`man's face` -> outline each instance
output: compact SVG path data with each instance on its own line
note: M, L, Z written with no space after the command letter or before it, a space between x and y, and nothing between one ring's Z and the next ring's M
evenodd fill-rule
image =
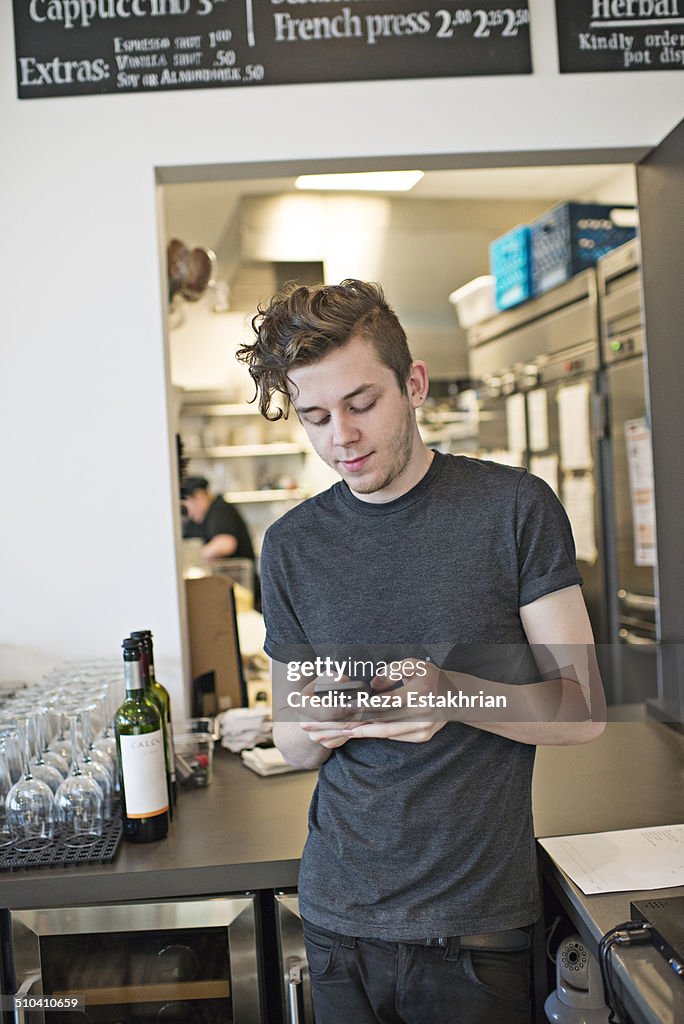
M209 494L205 491L197 490L191 495L185 498L184 501L188 517L194 523L201 524L205 517L210 503Z
M400 495L414 484L406 482L423 449L417 430L414 410L424 399L427 390L424 364L416 362L408 383L408 394L401 392L394 372L380 361L373 345L362 338L352 338L346 345L331 352L315 364L294 369L289 374L293 404L317 454L342 477L357 496L372 502L384 502Z

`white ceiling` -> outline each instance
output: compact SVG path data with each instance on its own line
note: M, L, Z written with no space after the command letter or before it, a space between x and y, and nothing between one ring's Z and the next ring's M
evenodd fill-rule
M420 182L408 193L390 193L394 198L402 197L408 200L435 199L468 200L486 200L525 199L548 200L549 205L562 200L572 199L635 203L634 165L587 165L445 170L428 171ZM204 182L163 186L166 238L177 237L188 243L216 249L242 195L272 195L294 191L295 176L289 177Z

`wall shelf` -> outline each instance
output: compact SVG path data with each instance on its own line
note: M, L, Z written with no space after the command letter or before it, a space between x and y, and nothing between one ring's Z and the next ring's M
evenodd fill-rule
M227 403L191 404L185 403L182 408L181 415L185 417L203 416L216 417L222 417L231 416L235 417L254 416L261 416L260 411L255 405Z
M310 496L310 492L299 488L268 489L249 491L227 491L224 495L225 500L234 504L245 504L296 501L301 501Z
M217 458L238 458L260 456L304 455L310 450L308 446L295 442L287 442L277 443L273 443L246 445L225 445L185 451L185 455L188 459Z

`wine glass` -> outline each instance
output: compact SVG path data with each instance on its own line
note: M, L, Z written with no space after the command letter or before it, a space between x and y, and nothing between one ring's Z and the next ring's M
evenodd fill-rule
M35 720L36 748L37 752L34 760L35 764L41 763L50 765L58 771L64 780L69 774L69 763L61 753L50 749L49 742L49 715L50 709L49 704L41 704Z
M12 782L16 782L21 778L22 770L22 760L21 747L18 734L16 720L13 715L4 711L0 716L0 739L4 744L8 768Z
M113 785L111 771L105 764L93 757L88 749L84 725L84 711L79 708L72 708L70 712L70 722L74 714L81 723L82 729L81 746L76 748L72 747L75 740L78 744L78 739L75 726L71 733L72 751L72 759L78 758L81 773L93 779L99 786L102 792L104 800L104 816L108 821L112 816L113 793Z
M64 711L60 709L55 709L53 713L57 715L58 723L56 734L52 738L49 745L49 750L56 752L68 765L71 761L72 753L71 742L66 733L66 729L67 717Z
M0 737L0 848L10 845L13 841L13 836L7 818L5 803L7 795L12 787L12 782L10 774L6 755L4 737Z
M60 751L53 748L52 740L58 733L60 725L57 709L55 704L54 695L47 697L43 695L40 709L41 713L38 731L38 739L43 761L57 769L62 778L68 778L71 759L66 757ZM56 727L53 723L56 718Z
M116 777L116 767L114 759L104 750L97 746L93 741L92 712L95 707L95 702L90 703L81 707L81 717L83 737L83 750L88 754L90 759L100 762L108 771L112 785L114 788Z
M104 816L104 796L100 786L93 777L83 773L79 762L77 734L78 715L72 714L70 718L70 727L73 756L70 775L63 781L57 791L55 798L57 820L61 827L61 838L66 845L76 847L91 845L102 835Z
M28 720L26 716L16 719L22 743L23 767L23 777L12 786L7 795L5 804L8 824L17 849L23 851L31 851L47 847L53 842L55 825L55 807L53 793L48 784L31 774L30 749L27 724Z
M53 794L56 792L64 777L57 768L43 760L40 739L40 729L39 720L41 716L39 712L26 713L22 719L25 724L27 735L31 729L34 739L35 754L30 761L30 768L33 776L48 784Z

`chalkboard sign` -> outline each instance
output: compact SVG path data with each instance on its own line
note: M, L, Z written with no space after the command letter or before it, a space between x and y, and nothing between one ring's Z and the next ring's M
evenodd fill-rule
M675 70L684 68L684 0L556 0L560 72L635 71Z
M413 0L13 0L19 98L134 92L156 92L176 89L363 80L514 74L531 72L528 4L519 0L433 0L415 5Z

